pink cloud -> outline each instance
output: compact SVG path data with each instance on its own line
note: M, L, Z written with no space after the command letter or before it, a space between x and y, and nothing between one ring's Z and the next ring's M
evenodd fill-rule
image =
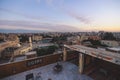
M35 30L39 31L37 30L48 31L63 32L73 32L71 31L76 32L81 30L73 26L60 24L45 23L32 22L28 21L14 21L4 20L0 20L0 29L8 29L13 30L17 29L30 30Z
M85 23L85 24L89 24L90 23L90 19L86 16L76 14L78 13L73 12L69 12L71 11L67 12L67 14L79 21Z

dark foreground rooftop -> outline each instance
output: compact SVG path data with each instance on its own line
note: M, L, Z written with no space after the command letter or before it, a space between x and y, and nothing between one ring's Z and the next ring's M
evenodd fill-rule
M28 75L32 73L33 73L34 80L94 80L86 75L81 75L78 70L78 67L75 65L71 63L67 62L60 62L60 63L63 67L62 71L58 73L54 72L53 68L57 63L52 64L45 66L34 69L27 71L14 75L1 79L2 80L27 80L26 77L26 75ZM27 79L30 80L32 79Z

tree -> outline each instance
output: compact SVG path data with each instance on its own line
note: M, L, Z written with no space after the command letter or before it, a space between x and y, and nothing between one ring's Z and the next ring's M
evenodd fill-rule
M38 48L36 50L38 56L48 55L49 54L53 54L53 51L54 53L56 49L57 49L59 48L55 45L51 45L53 46L44 47Z
M116 40L116 39L112 33L108 32L106 32L103 37L104 40Z
M19 35L20 42L27 42L29 39L29 37L25 35L21 35L20 37Z

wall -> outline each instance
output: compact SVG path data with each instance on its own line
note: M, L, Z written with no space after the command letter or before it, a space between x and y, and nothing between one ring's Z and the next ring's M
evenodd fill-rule
M0 78L6 77L11 75L23 72L29 70L39 67L44 66L49 64L54 63L60 60L61 57L62 59L62 54L54 54L50 55L44 56L38 58L30 59L18 62L4 64L0 65Z
M79 53L75 51L71 51L69 52L68 50L67 55L67 61L68 61L76 65L80 64L79 63Z
M79 65L79 53L73 52L74 53L69 53L68 51L67 56L67 61L71 62L77 65ZM84 67L88 67L90 64L94 63L94 59L96 58L93 57L88 55L84 55Z

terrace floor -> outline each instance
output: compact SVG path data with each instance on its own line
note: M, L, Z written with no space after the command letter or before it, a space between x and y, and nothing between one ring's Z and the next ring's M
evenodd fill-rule
M81 75L78 70L78 67L75 65L71 63L67 62L61 62L59 63L63 66L63 70L61 72L57 73L54 72L53 67L57 64L55 63L41 67L37 68L27 71L14 75L1 79L2 80L27 80L26 77L26 75L33 73L33 77L35 78L31 79L27 79L30 80L93 80L93 79L86 75Z

